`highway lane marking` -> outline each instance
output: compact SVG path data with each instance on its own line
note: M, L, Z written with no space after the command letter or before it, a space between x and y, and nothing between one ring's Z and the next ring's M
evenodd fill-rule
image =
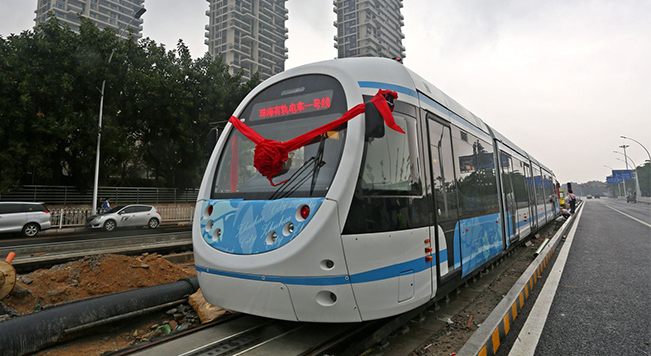
M555 263L552 267L545 283L525 323L511 349L509 356L534 355L538 343L544 327L562 275L569 253L583 210L583 207L576 217L576 220L565 240L565 241Z
M649 224L632 216L625 213L606 204L605 206L619 213L628 217L645 225L649 227L651 227L651 224Z

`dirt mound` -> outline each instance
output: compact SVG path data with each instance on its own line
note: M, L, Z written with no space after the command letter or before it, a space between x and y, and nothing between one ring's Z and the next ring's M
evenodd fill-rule
M181 268L155 254L150 255L145 254L137 257L118 255L98 255L88 256L82 259L64 264L57 265L49 269L38 270L19 277L14 291L2 301L5 305L16 310L22 315L30 313L52 305L138 288L170 283L195 274L195 269Z

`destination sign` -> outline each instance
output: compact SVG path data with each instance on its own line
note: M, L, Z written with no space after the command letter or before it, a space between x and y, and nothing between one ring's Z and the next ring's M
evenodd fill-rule
M258 120L275 118L283 116L287 116L321 111L325 111L331 107L332 101L333 90L326 90L287 98L255 104L252 111L252 120Z

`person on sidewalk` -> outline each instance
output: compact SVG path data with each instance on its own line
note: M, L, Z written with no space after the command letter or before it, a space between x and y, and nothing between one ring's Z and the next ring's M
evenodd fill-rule
M101 214L102 212L103 201L101 197L99 198L98 199L97 209L95 213L97 214Z
M568 199L570 206L570 213L573 214L575 213L576 203L577 197L573 194L573 190L569 190L568 193Z
M110 198L106 198L106 199L102 205L102 210L104 213L111 209L110 204Z

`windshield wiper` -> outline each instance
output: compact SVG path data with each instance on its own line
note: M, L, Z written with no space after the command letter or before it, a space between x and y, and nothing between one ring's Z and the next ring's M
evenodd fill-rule
M309 174L302 177L303 173L307 172L311 165L314 164L315 159L316 158L312 157L303 164L297 171L293 173L285 183L281 184L275 192L271 195L270 200L273 200L282 198L292 194L295 191L309 178Z
M327 137L325 135L322 135L316 155L314 156L315 162L313 170L312 179L310 190L310 196L312 195L319 172L321 166L325 165L323 158L325 142Z

